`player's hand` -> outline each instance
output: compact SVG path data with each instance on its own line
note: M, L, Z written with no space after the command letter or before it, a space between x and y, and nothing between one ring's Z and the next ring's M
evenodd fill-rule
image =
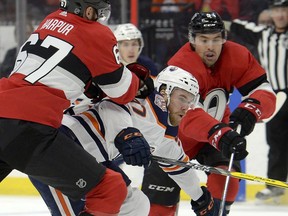
M235 153L234 158L236 160L241 160L245 158L248 154L246 150L246 140L239 134L223 123L221 123L216 125L207 133L209 134L208 139L209 139L209 143L222 152L222 153L226 158L230 158L230 157L233 152Z
M253 130L257 121L260 119L261 115L261 108L260 103L257 99L248 98L241 102L240 104L233 112L230 116L230 120L229 125L232 129L236 130L239 124L240 126L241 124L241 128L240 135L243 137L250 134Z
M213 199L213 198L207 188L203 186L200 188L203 190L203 194L199 199L195 201L191 200L192 209L195 213L198 216L214 216L218 215L219 210L220 206L220 200L216 199Z
M137 166L142 166L142 164L145 168L149 166L151 158L150 146L149 145L143 136L138 129L132 127L128 127L128 128L122 130L116 137L114 141L115 145L118 150L122 155L124 160L127 164Z

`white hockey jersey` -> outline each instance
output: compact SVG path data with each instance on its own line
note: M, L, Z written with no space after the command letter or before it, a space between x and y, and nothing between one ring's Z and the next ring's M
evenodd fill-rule
M61 124L70 129L83 147L100 162L114 159L120 154L114 144L114 140L117 134L123 129L129 127L134 127L139 129L151 147L152 154L160 156L180 160L186 161L190 160L183 150L180 141L176 138L178 127L172 127L168 125L168 113L165 102L162 96L155 92L145 99L137 99L125 105L119 105L108 99L105 99L91 108L79 114L73 115L65 115ZM166 164L160 164L163 170L188 194L196 201L202 195L202 191L200 187L199 179L194 170Z

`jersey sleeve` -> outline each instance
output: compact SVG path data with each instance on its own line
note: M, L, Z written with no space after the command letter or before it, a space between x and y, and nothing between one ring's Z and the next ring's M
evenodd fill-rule
M174 180L179 186L182 189L192 198L190 199L197 200L202 195L202 191L200 187L200 181L195 171L196 170L186 168L179 166L168 164L163 163L159 163L159 165L162 169L162 170L168 174L170 178ZM189 157L185 154L183 149L181 145L176 142L175 139L164 138L160 148L158 148L154 155L162 156L163 157L170 158L187 162L189 161Z
M109 73L104 74L100 76L94 77L93 79L98 85L101 89L111 100L120 104L125 104L130 102L134 99L139 88L139 81L138 77L127 68L123 66L114 71Z
M180 131L187 136L192 137L199 142L208 142L208 132L212 127L220 122L212 117L208 114L201 108L197 108L193 110L189 110L183 118L180 123L179 128Z
M102 121L106 124L104 124L105 130L105 138L107 145L108 152L110 156L110 160L117 156L119 152L118 151L114 144L114 140L117 135L121 130L126 128L129 127L133 127L133 124L131 119L131 115L128 109L125 105L119 105L113 102L114 101L104 100L99 104L98 108L98 112L101 117Z
M93 80L103 91L111 100L120 104L124 104L128 103L134 99L139 88L139 84L140 82L137 76L124 66L120 62L119 51L116 39L112 31L106 26L100 25L102 24L97 24L97 27L90 36L94 38L90 45L88 43L85 47L95 47L94 48L89 56L84 56L91 61L88 61L94 63L89 65L89 67L92 74ZM97 44L100 46L96 46L93 44Z

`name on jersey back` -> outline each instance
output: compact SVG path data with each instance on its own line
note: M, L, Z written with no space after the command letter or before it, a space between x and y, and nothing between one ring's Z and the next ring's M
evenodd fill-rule
M69 34L69 33L74 27L74 25L68 23L61 20L55 19L48 19L41 27L40 29L45 29L53 31L57 31L57 32L65 35Z

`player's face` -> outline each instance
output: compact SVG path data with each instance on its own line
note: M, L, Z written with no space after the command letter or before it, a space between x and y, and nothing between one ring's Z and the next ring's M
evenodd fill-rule
M182 89L176 88L175 88L170 95L170 102L168 106L169 113L169 117L170 123L174 126L178 126L181 120L191 106L192 103L194 98L192 94Z
M193 45L195 49L195 51L201 58L204 64L205 64L209 67L213 66L218 59L220 55L222 49L223 43L226 41L222 38L222 34L219 32L220 33L208 34L196 34L195 39Z
M288 7L276 7L271 9L271 17L274 23L275 27L278 32L282 32L286 31L287 25L288 27Z
M119 49L120 55L122 60L128 64L136 62L139 55L140 44L138 39L134 39L132 40L128 40L120 41L119 44Z

